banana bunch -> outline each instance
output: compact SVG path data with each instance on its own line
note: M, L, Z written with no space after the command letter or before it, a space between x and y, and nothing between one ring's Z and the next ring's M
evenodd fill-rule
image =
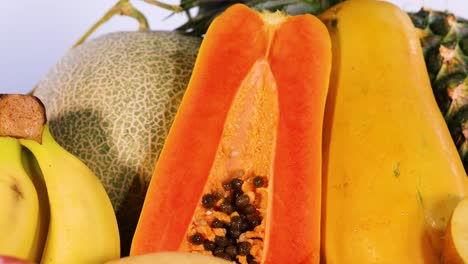
M114 211L108 195L97 177L84 163L60 146L54 139L46 122L44 106L36 97L24 95L0 95L0 255L10 256L38 263L102 263L120 257L120 244L118 226Z

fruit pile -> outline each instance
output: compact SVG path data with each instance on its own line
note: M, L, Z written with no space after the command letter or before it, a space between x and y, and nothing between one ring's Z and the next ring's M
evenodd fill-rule
M199 13L175 32L118 32L84 42L90 30L36 86L32 96L6 95L0 97L0 158L4 163L1 189L7 207L0 207L0 228L4 235L0 240L0 254L38 263L341 263L468 263L468 155L467 130L468 22L447 13L427 10L409 14L389 3L375 0L321 1L245 1L241 4L225 1L210 2L182 0L180 6L171 6L155 1L147 1L179 13L199 6ZM142 30L147 27L144 16L126 0L120 0L99 23L118 13L138 18Z

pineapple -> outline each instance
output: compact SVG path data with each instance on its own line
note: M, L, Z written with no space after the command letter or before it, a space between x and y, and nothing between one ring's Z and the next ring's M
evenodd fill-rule
M436 100L441 111L445 118L447 124L458 150L466 171L468 171L468 63L468 21L457 17L449 13L429 10L420 10L419 12L410 14L414 25L418 28L427 68Z

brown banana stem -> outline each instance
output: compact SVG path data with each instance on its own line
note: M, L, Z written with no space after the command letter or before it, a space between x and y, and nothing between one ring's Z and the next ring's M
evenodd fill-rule
M37 97L28 95L16 94L0 94L0 136L14 137L17 138L31 139L41 143L42 141L42 135L43 127L47 122L46 111L44 105Z
M141 31L145 30L149 30L149 25L144 15L139 11L127 0L119 0L119 2L115 4L112 8L105 13L103 17L96 22L73 46L71 47L73 48L85 42L88 37L98 28L112 17L117 14L132 17L139 21L139 30Z

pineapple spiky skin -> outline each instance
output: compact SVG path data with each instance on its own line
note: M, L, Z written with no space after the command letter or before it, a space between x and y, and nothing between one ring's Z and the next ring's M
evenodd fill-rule
M419 12L410 14L414 24L419 31L427 68L436 100L441 111L445 119L455 144L458 150L466 171L468 171L468 63L468 21L457 17L450 13L430 10L421 9Z

